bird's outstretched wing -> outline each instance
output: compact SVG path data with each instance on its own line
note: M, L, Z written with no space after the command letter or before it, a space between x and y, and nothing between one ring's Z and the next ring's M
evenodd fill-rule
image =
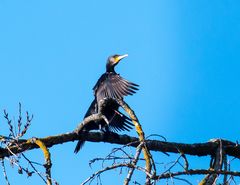
M118 99L122 99L125 96L129 95L133 95L138 89L138 85L134 83L130 82L123 78L118 74L114 73L104 73L97 82L93 89L94 91L95 97L96 95L97 100L100 100L107 97L108 98Z
M115 132L124 131L129 131L133 128L134 124L130 121L132 120L117 110L112 110L113 112L108 119L109 119L109 126L108 124L109 131Z

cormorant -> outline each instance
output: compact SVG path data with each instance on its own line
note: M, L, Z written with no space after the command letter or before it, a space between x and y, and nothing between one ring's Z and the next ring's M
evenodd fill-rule
M85 118L93 114L98 113L98 106L100 101L107 98L107 102L102 111L103 115L105 115L109 123L107 124L104 120L98 121L92 121L84 127L83 131L88 131L93 130L100 129L106 132L113 131L111 132L124 131L124 130L128 131L134 126L131 122L131 119L130 119L119 111L119 105L115 99L123 99L123 97L129 95L133 95L138 89L138 85L134 83L128 81L115 72L114 68L118 63L122 59L129 55L113 55L108 58L106 66L106 71L99 79L94 87L93 87L95 99L94 99L84 117ZM80 150L83 145L85 141L79 140L74 151L76 154Z

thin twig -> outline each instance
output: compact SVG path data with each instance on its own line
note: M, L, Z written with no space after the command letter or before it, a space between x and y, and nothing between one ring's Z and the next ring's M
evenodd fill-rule
M29 128L31 124L32 118L33 120L33 115L30 116L28 112L26 112L26 124L25 122L24 127L20 134L19 133L18 137L22 137L25 133L26 135L26 133Z
M130 157L122 157L114 156L110 156L108 157L103 158L101 157L95 158L90 160L89 162L89 166L90 166L94 163L98 161L107 161L114 160L112 161L119 160L133 160L134 158L135 157L128 158ZM137 159L143 161L146 159L142 158Z
M5 159L1 159L1 163L4 176L5 180L7 185L10 185L10 183L8 179L5 167L4 160Z
M240 172L232 171L228 171L218 170L218 171L210 169L206 170L207 169L190 169L187 171L181 171L172 173L168 172L170 173L165 173L158 175L152 178L155 180L164 179L166 179L172 177L183 175L196 175L213 174L219 174L217 175L222 174L231 175L240 177Z
M173 162L170 163L173 163L168 169L163 172L163 174L164 174L171 171L172 168L175 167L175 166L179 161L181 159L182 155L179 155L177 159Z
M30 171L26 168L24 168L17 163L18 162L13 161L7 157L5 159L9 160L10 162L11 163L12 163L16 166L18 167L18 173L21 174L22 174L23 171L29 176L27 177L32 176L33 172L34 173L36 172Z
M175 179L185 182L190 185L194 185L191 183L187 180L182 178L176 177L172 177Z
M184 161L184 169L187 171L189 167L189 163L185 154L183 153L182 152L182 157Z
M84 185L90 181L91 181L96 177L100 175L102 173L106 171L112 170L113 169L125 167L130 168L134 168L138 170L143 172L150 178L153 176L144 169L144 168L137 166L134 165L130 163L119 163L121 164L117 164L110 166L109 166L103 169L98 171L93 174L82 183L80 184L83 185Z
M9 127L9 131L10 131L9 137L15 138L15 134L13 129L12 120L10 120L7 112L6 111L5 109L4 111L4 117L7 121L7 123Z
M18 124L18 134L17 134L19 137L21 130L22 120L22 116L21 103L19 103L19 111Z
M32 168L44 182L44 183L48 183L47 182L41 174L35 167L29 159L22 153L22 157L23 156L25 160L27 160L30 165Z

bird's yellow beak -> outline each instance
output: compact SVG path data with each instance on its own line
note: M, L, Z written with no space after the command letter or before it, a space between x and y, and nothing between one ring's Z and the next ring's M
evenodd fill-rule
M128 54L123 54L125 55L120 55L115 58L116 62L117 63L124 58L128 56Z

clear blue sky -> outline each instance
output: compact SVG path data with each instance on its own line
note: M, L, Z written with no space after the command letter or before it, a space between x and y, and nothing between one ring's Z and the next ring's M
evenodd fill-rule
M162 0L144 1L128 0L116 1L105 0L79 1L75 0L67 1L59 0L45 1L14 1L0 0L0 110L7 109L12 117L17 115L18 102L22 103L24 109L28 110L34 114L32 125L26 137L43 137L72 131L82 119L84 114L93 98L92 88L98 78L105 70L105 63L108 56L116 53L123 54L128 53L129 57L125 59L118 65L116 70L124 77L140 85L140 90L135 96L125 98L138 115L146 135L155 134L163 135L170 141L191 143L196 142L204 142L210 139L219 137L235 141L239 139L240 127L240 89L239 85L240 75L240 20L239 1L200 0L196 1L186 0ZM94 157L106 155L114 145L100 143L96 144L87 143L79 155L72 154L76 143L69 143L51 148L53 160L52 176L62 184L79 184L93 172L88 166L88 161ZM43 184L38 177L27 178L23 176L17 175L17 167L8 171L11 184ZM122 184L123 176L113 176L105 175L109 183ZM26 154L33 160L43 161L40 151L36 150ZM2 115L0 121L1 135L8 131ZM161 163L161 155L157 154L155 159ZM137 135L132 130L131 135ZM4 182L2 175L0 182Z

